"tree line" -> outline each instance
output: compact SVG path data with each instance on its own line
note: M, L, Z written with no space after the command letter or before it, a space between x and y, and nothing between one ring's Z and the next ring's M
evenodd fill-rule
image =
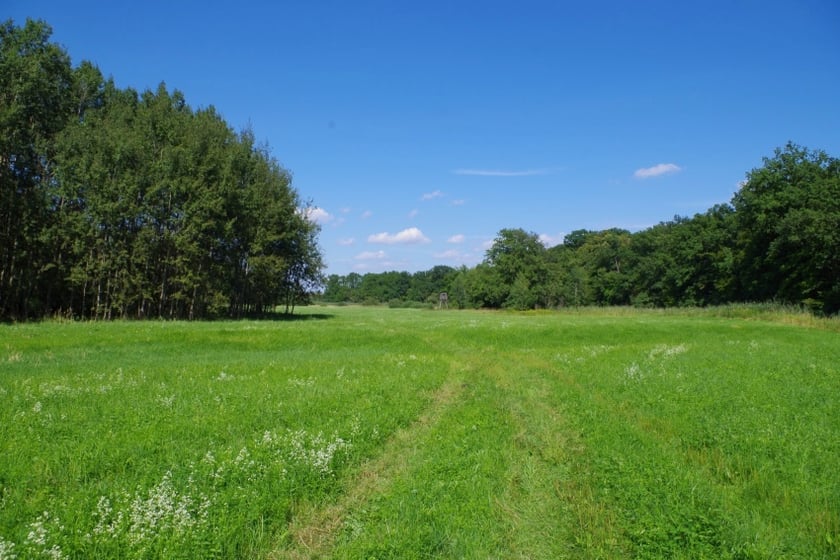
M434 302L439 291L446 291L451 305L466 308L504 308L523 309L589 305L629 305L651 307L718 305L737 302L777 302L802 306L822 315L840 312L840 160L825 153L789 143L751 172L731 200L692 217L677 217L636 233L621 229L572 231L561 244L547 249L536 234L520 229L501 229L481 263L472 268L436 267L429 272L333 275L327 278L323 298L328 301L383 302L404 300ZM426 286L421 280L429 277L435 280Z
M192 109L180 91L169 91L163 83L153 92L119 88L89 61L74 67L65 49L49 40L52 30L45 22L29 20L20 28L10 20L0 25L0 320L60 315L76 318L200 318L264 313L281 304L288 312L321 282L323 263L317 242L318 226L310 219L289 175L247 129L236 133L212 107Z

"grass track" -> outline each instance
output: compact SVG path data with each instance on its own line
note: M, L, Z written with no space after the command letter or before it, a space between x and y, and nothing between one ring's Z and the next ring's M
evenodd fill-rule
M840 338L832 323L812 323L787 314L758 320L706 312L667 313L619 310L525 314L312 307L315 319L286 322L44 324L0 326L0 558L46 557L55 549L66 557L467 558L835 558L840 556L840 483L835 470L840 451Z

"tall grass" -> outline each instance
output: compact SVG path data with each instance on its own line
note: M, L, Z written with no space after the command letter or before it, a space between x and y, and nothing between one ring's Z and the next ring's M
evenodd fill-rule
M605 309L562 313L496 313L350 307L312 308L311 320L202 323L49 323L0 326L0 558L382 558L703 558L840 557L840 481L835 473L840 444L840 343L831 321L799 322L792 313L734 309L673 312Z

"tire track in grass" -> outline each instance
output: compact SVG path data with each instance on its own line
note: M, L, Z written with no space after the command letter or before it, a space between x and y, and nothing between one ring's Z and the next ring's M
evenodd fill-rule
M507 519L510 529L509 542L511 558L572 558L625 557L615 518L615 513L597 501L581 467L585 446L581 436L568 420L554 384L568 382L545 361L535 357L519 355L505 360L506 364L518 364L513 368L494 368L490 370L508 400L507 408L518 429L513 441L511 467L507 474L507 490L497 500L497 507Z
M346 485L345 490L336 502L319 506L311 504L302 505L289 524L284 540L289 542L284 548L273 551L266 556L271 560L298 560L328 556L341 529L347 514L376 495L385 492L396 478L407 470L413 456L416 452L416 442L422 439L437 423L449 407L457 401L465 388L461 379L449 379L432 394L431 402L425 410L410 426L396 431L385 445L382 454L363 463Z

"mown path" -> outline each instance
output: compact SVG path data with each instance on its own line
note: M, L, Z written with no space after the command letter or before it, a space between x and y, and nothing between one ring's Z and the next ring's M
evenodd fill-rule
M441 416L461 395L464 386L456 380L449 380L431 396L431 403L419 418L408 428L397 431L385 445L381 454L361 465L357 473L348 480L344 494L337 502L322 505L306 504L299 509L291 522L286 536L289 546L270 553L269 558L286 559L317 558L326 556L333 550L336 539L349 513L360 508L374 496L385 493L396 478L404 476L417 450L417 442L424 440L428 433L439 421Z
M824 344L824 354L815 354L805 369L792 351L813 333L755 325L680 320L570 320L565 326L527 317L497 316L491 320L462 322L459 315L441 315L447 321L462 323L457 339L449 338L454 328L424 330L417 349L435 349L451 362L449 376L429 398L425 410L347 478L339 498L328 504L306 503L299 505L270 558L728 558L776 556L809 549L818 558L833 557L840 521L826 501L810 514L815 519L807 533L793 527L804 510L791 496L789 488L806 489L808 474L798 470L796 457L777 453L800 447L795 439L778 440L770 430L803 430L799 439L815 437L803 425L779 423L806 403L815 418L821 392L837 390L830 354L839 352L829 337ZM390 335L409 338L417 335L414 324L389 323ZM835 414L813 425L819 433L837 433ZM779 388L777 372L804 380ZM823 467L814 456L811 468L820 473ZM808 371L824 371L828 377L813 378ZM818 490L821 496L831 496L835 490Z
M336 308L315 321L190 323L165 322L5 325L0 353L0 515L0 556L41 557L48 551L70 558L267 558L271 559L498 558L652 558L840 558L840 481L835 472L840 449L840 339L837 331L816 324L724 318L700 311L594 310L528 314Z
M599 533L599 542L619 542L610 534L610 512L592 507L591 490L572 472L582 451L581 437L566 423L556 389L559 378L555 367L541 358L509 348L449 348L456 356L460 353L466 361L452 360L452 376L430 396L428 406L411 425L394 433L377 456L362 464L346 482L340 499L326 504L301 503L270 559L290 559L346 557L395 557L407 554L400 531L420 528L406 519L428 524L439 534L417 535L417 557L423 557L430 551L440 557L554 558L567 557L576 550L576 533ZM453 492L435 492L435 488L455 487ZM454 470L453 461L467 467ZM399 505L396 512L390 509L395 501Z

